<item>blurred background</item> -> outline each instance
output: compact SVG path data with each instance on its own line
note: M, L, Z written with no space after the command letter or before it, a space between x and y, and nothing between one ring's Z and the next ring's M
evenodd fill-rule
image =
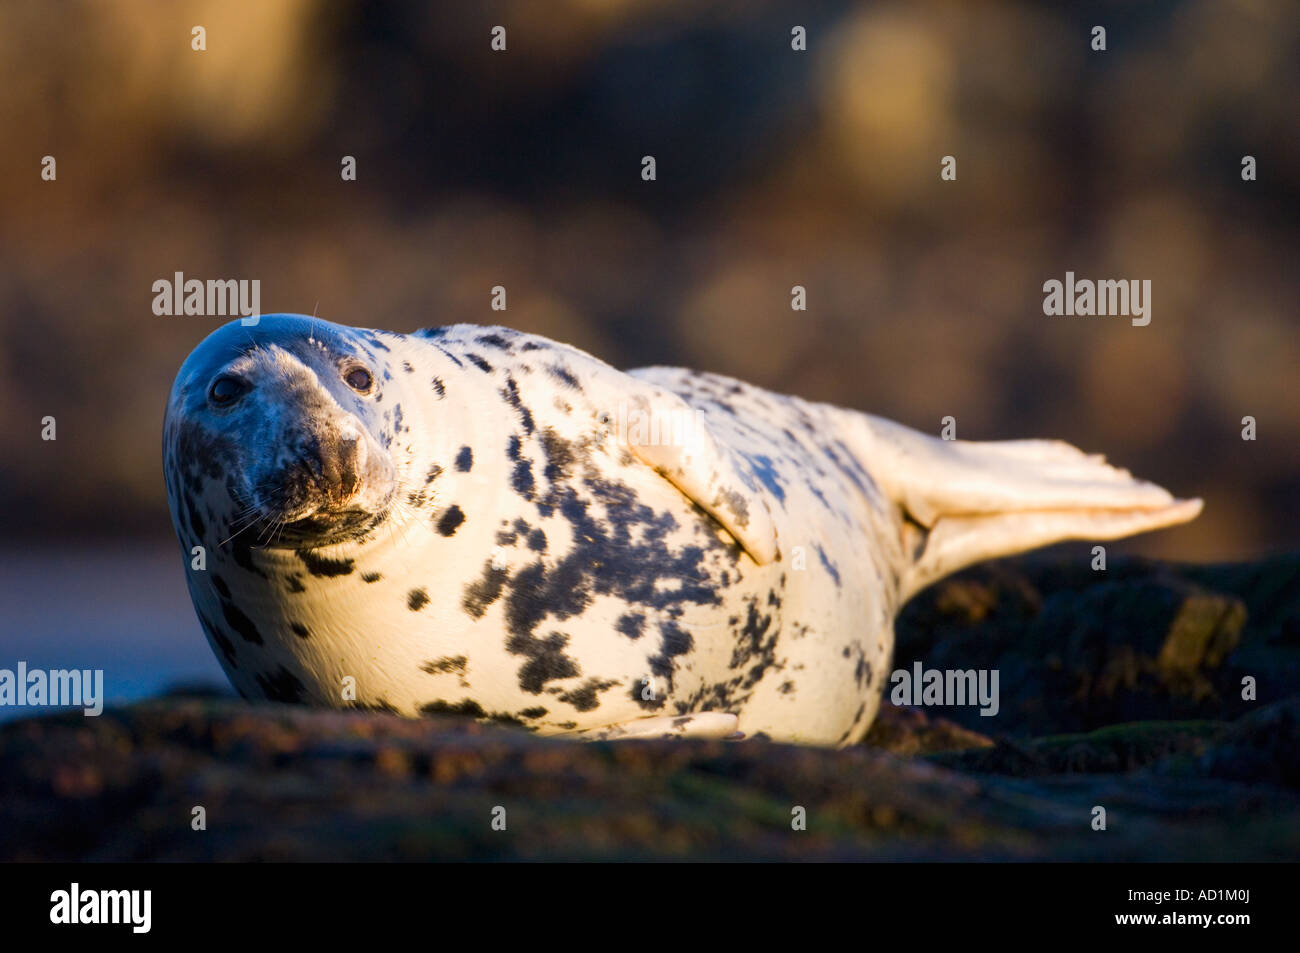
M868 410L933 433L952 414L962 439L1060 437L1208 504L1202 518L1183 528L1114 545L1115 550L1182 560L1245 559L1300 543L1300 328L1297 324L1297 200L1300 195L1300 4L1287 0L1126 3L868 3L851 0L493 0L379 5L338 0L127 0L110 4L8 0L0 9L0 439L2 646L36 666L138 656L169 677L219 675L190 610L160 474L161 417L172 378L189 350L225 318L155 317L152 282L181 270L187 277L260 279L262 311L314 312L329 321L402 330L455 322L500 323L562 339L622 367L662 362L724 372L770 388ZM1044 317L1042 283L1070 270L1080 277L1151 279L1153 320ZM508 288L508 312L489 310L492 286ZM807 312L791 311L791 286L807 287ZM939 180L942 156L957 157L957 181ZM507 27L507 53L489 49L493 26ZM1259 181L1241 181L1242 156L1256 157ZM1241 440L1242 416L1258 419L1258 441ZM1106 26L1107 51L1090 50L1092 26ZM357 181L340 180L342 156L356 156ZM641 156L656 157L657 182L641 180ZM39 439L44 416L57 418L57 442ZM43 155L57 158L57 181L41 181ZM790 49L793 26L807 28L807 52ZM205 27L207 51L191 50L192 26Z

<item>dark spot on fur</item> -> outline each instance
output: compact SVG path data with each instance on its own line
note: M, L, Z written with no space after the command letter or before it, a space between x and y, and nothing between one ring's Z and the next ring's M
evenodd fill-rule
M483 573L480 579L466 587L461 607L473 618L481 618L485 613L487 608L500 597L504 583L507 577L507 570L492 567L491 560L487 560L484 565Z
M470 698L454 704L439 700L420 706L419 711L424 715L446 714L465 715L476 717L484 717L486 713L478 703Z
M448 360L449 360L459 368L463 368L465 365L460 363L460 359L445 347L441 345L433 345L440 351L442 351L442 356Z
M303 639L307 639L310 638L310 632L306 626L296 622L291 624L291 629L297 636Z
M512 477L512 486L515 491L526 500L530 501L534 498L535 482L532 470L531 462L525 459L520 459L515 465Z
M533 418L529 410L523 403L518 390L517 384L513 377L508 376L506 384L499 392L504 400L519 414L525 435L531 435L535 428Z
M540 434L540 440L547 462L544 472L545 479L553 483L570 476L574 455L572 444L561 437L551 428L544 428Z
M419 588L410 590L407 600L408 608L412 611L418 611L424 607L430 601L427 592L426 588Z
M592 497L581 499L573 485L554 486L547 495L547 505L557 510L570 525L574 544L549 567L539 560L507 576L488 573L466 590L464 606L473 616L508 587L505 612L508 631L507 650L528 659L519 670L520 687L537 695L549 681L579 675L578 663L563 653L569 637L555 630L543 639L535 634L547 617L560 622L581 614L596 595L614 595L630 605L679 613L683 604L720 604L721 600L703 558L706 549L698 545L668 546L667 538L679 525L671 512L658 513L639 501L631 487L593 477L583 481ZM671 672L673 657L690 649L690 634L669 622L660 647L660 669ZM740 558L739 546L728 546L712 537L707 549L724 549L733 562ZM632 695L643 707L662 708L662 698L641 700L637 689ZM676 584L667 590L658 583L671 578ZM701 511L701 525L712 520Z
M367 573L363 573L361 577L364 582L369 583L373 583L378 581L382 578L382 574L377 572L371 572Z
M672 621L660 622L661 641L659 654L648 658L648 664L651 672L667 680L669 694L672 689L672 679L674 672L674 664L672 660L677 656L689 653L694 645L690 634Z
M492 365L479 355L471 353L465 355L467 360L486 373L490 373L493 369Z
M494 347L507 352L511 351L511 345L509 341L497 334L493 333L479 336L475 339L477 343L486 346Z
M468 446L462 446L457 455L455 462L456 469L460 472L470 472L473 464L473 456L472 449Z
M445 656L427 662L421 665L421 670L429 674L445 674L449 673L464 674L466 670L467 656Z
M616 630L634 640L640 638L644 630L645 618L643 614L628 613L621 616L616 624Z
M264 644L264 640L253 621L236 606L223 600L222 605L223 615L226 621L245 641L258 645Z
M580 391L582 390L580 383L570 370L562 365L554 364L556 365L549 365L547 369L552 376L566 386L573 389Z
M251 544L246 535L236 536L231 542L231 549L234 560L240 567L265 579L267 575L253 563L251 555Z
M543 639L528 635L512 635L507 642L507 649L513 654L526 655L529 660L520 669L518 675L520 689L535 694L540 694L547 681L578 676L581 672L576 662L562 652L570 639L566 634L554 632Z
M618 680L603 680L590 678L579 687L558 696L558 700L572 705L576 710L585 712L596 709L599 705L597 693L618 684Z
M454 704L443 701L436 701L420 706L420 712L426 716L446 714L459 715L466 715L478 718L488 719L495 722L522 727L528 727L518 718L509 714L485 712L479 704L470 698Z
M823 566L833 578L837 588L841 586L841 581L839 573L836 566L831 562L820 544L815 545L820 560Z
M666 702L666 696L651 684L649 679L643 677L634 680L631 687L630 696L641 708L650 711L656 711L663 708Z
M454 363L456 367L461 368L464 366L460 360L453 354L440 345L435 345L436 348L446 357Z
M432 387L437 396L437 398L441 400L445 397L445 385L440 377L436 376L432 378Z
M437 523L437 530L442 536L447 537L454 535L457 530L465 521L465 516L458 505L453 504L444 513Z
M260 673L256 679L264 694L269 700L288 703L297 703L301 701L304 690L304 685L300 680L282 666L270 678Z
M335 577L351 574L354 569L354 559L332 559L318 556L312 550L300 549L295 552L311 574L320 577Z

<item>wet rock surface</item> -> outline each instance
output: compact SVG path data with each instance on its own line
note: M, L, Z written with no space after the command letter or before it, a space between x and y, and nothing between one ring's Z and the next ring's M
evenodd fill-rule
M900 620L896 666L999 670L1000 712L985 718L975 707L910 709L885 705L865 744L839 752L749 741L579 744L446 716L414 721L380 713L319 711L186 693L88 717L58 715L0 725L0 860L832 859L1293 860L1300 857L1300 556L1287 556L1241 566L1184 567L1129 561L1101 573L1021 559L977 568L939 584L913 601ZM1093 830L1097 807L1105 808L1106 830ZM195 809L202 807L207 829L194 830ZM1247 678L1255 679L1255 701L1242 696Z

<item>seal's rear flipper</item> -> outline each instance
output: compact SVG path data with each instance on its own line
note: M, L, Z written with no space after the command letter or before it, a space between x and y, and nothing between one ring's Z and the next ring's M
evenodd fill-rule
M1201 500L1176 500L1160 486L1134 478L1128 471L1108 465L1101 456L1087 454L1064 442L1033 440L984 443L940 440L880 418L865 417L867 435L862 450L884 492L904 510L912 524L904 538L914 562L901 583L904 599L936 580L976 561L1013 554L1067 539L1112 539L1174 525L1193 519L1201 511Z

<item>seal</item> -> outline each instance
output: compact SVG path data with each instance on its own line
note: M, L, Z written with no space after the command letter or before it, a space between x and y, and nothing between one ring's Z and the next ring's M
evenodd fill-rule
M199 621L233 685L244 697L418 715L457 713L580 738L756 736L822 746L860 741L877 711L891 660L894 618L905 601L927 584L970 563L1071 538L1108 539L1185 522L1201 508L1059 441L944 441L867 414L772 393L719 375L661 367L622 372L573 347L506 328L460 324L403 334L341 326L298 315L270 315L251 328L234 321L207 336L180 368L164 415L163 456L169 503Z

